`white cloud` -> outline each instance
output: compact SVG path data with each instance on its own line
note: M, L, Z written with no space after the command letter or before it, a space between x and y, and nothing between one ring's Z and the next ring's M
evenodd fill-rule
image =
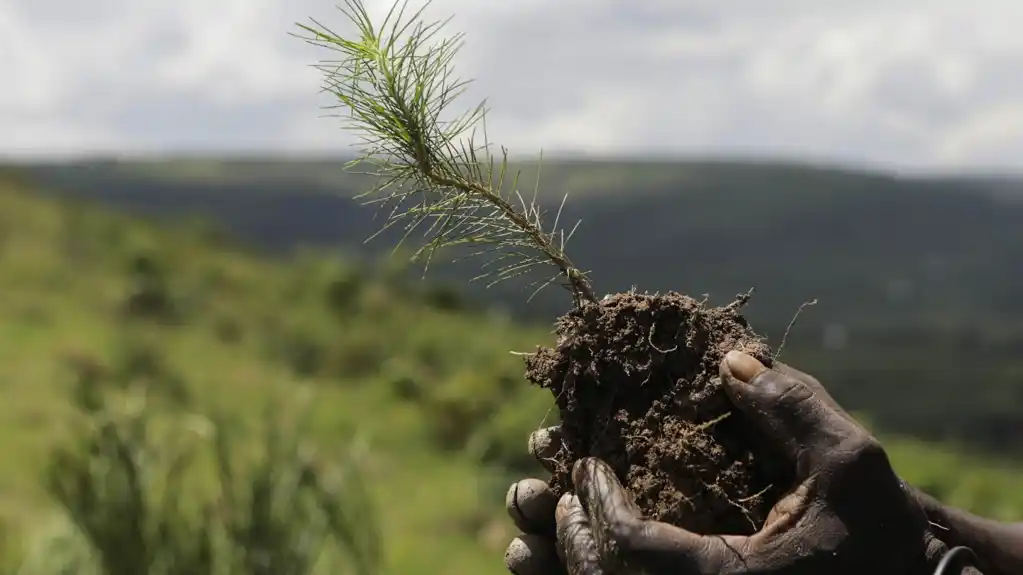
M451 29L468 33L458 72L476 80L468 98L489 97L493 112L488 124L492 138L522 154L563 150L602 153L760 154L926 168L1023 168L1023 37L1012 25L1023 20L1023 4L1013 0L772 0L613 1L609 0L517 1L437 0L429 11L435 17L457 14ZM327 55L287 35L311 16L330 26L345 26L331 0L10 0L0 5L0 145L0 153L124 150L347 150L352 140L333 119L321 119L319 79L309 64ZM391 0L370 0L371 13L382 17Z

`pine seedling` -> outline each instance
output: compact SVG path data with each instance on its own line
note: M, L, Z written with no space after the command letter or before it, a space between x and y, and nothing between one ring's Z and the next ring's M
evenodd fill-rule
M360 0L346 0L342 10L357 29L352 38L342 37L313 20L314 26L302 26L306 41L341 54L340 60L317 64L348 128L359 134L364 153L351 164L368 164L380 183L359 196L390 210L384 229L404 225L403 242L415 229L424 228L427 241L413 256L427 264L440 248L471 246L472 254L488 256L479 279L489 278L489 285L553 265L553 273L533 284L541 288L559 280L572 292L575 306L555 322L556 346L524 355L527 380L551 392L562 424L561 450L547 458L554 469L549 483L557 496L572 491L571 467L580 457L593 456L611 462L645 516L702 533L752 533L762 525L782 486L791 484L785 469L752 451L761 439L741 425L718 425L734 413L721 387L717 369L728 349L741 349L770 366L772 353L739 313L750 296L743 294L730 305L715 309L681 293L641 294L634 291L606 296L597 302L587 275L570 260L564 249L576 228L559 230L564 198L551 227L546 227L535 189L528 200L518 191L518 175L506 186L509 164L503 147L496 162L486 135L486 101L453 116L453 103L469 84L454 77L452 63L464 36L442 37L445 22L421 23L422 9L406 18L407 0L399 0L377 29Z
M304 33L298 38L341 55L339 59L316 64L324 79L323 89L339 101L328 109L342 109L346 128L358 134L362 147L361 154L347 166L369 166L365 174L377 178L377 185L357 196L387 212L387 221L373 237L397 225L404 231L399 247L416 230L423 231L427 241L413 253L413 260L424 262L424 274L437 251L442 248L469 247L469 253L458 260L480 255L487 259L473 281L487 280L487 286L554 266L554 272L529 283L534 289L530 299L547 286L560 280L577 302L596 300L589 280L564 251L579 222L566 232L558 227L567 196L563 198L550 228L544 222L547 215L538 202L539 176L531 194L523 195L518 188L519 174L509 177L508 151L502 147L499 161L495 158L486 134L486 101L452 115L453 104L470 83L454 76L453 61L463 43L464 34L444 37L441 33L448 21L422 22L421 17L428 4L408 16L408 0L394 4L379 27L374 24L361 0L347 0L339 8L356 27L353 37L343 37L313 19L311 25L298 24Z

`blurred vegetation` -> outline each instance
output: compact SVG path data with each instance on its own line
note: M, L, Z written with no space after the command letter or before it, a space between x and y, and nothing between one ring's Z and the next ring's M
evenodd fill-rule
M532 326L484 307L447 285L417 281L392 259L356 262L309 249L285 258L265 259L203 221L158 226L68 200L46 199L40 190L12 179L0 185L0 377L5 399L0 405L0 563L11 573L49 575L60 573L380 573L385 574L504 573L501 555L514 530L503 509L503 494L512 479L541 472L525 451L528 433L550 417L548 393L525 384L519 352L551 341L549 323ZM884 435L899 473L939 498L992 517L1023 520L1022 467L1009 457L983 457L975 443L940 443ZM786 348L786 358L821 357L841 361L845 354L822 355L796 336ZM904 362L893 367L907 377L926 377L931 364ZM988 360L1006 381L1015 376L1009 354ZM911 415L937 426L941 421L924 413ZM886 430L873 409L863 415ZM988 381L968 380L970 394ZM882 370L884 362L862 365L861 370Z
M342 454L318 454L309 442L302 412L282 416L280 402L266 405L261 433L221 417L201 418L184 410L180 386L165 388L164 378L146 378L144 383L108 377L104 368L81 356L70 360L75 378L70 397L78 415L65 442L52 449L45 471L44 487L63 512L64 531L36 541L15 572L27 574L70 573L88 575L283 574L348 573L370 575L377 573L380 551L373 511L357 472L356 462Z
M595 288L609 293L637 286L643 290L710 294L712 303L727 303L736 294L757 288L747 314L758 331L778 341L800 304L815 299L820 303L802 314L786 348L785 357L826 380L835 396L850 409L867 410L881 428L941 441L960 441L1012 457L1023 457L1023 384L1023 225L1023 179L979 177L920 177L809 166L716 161L582 161L547 159L542 166L541 201L555 212L564 193L570 194L561 221L582 220L569 249L576 264L591 270ZM203 216L222 224L253 249L287 258L301 247L337 248L371 263L388 254L398 238L385 234L365 244L382 222L350 198L373 183L343 170L340 159L289 161L270 158L227 160L207 158L137 162L104 162L18 167L24 177L58 197L98 201L128 212L150 216ZM444 266L440 255L431 265L430 278L452 282L473 305L506 308L516 319L547 324L568 306L562 290L547 290L528 303L530 276L484 289L486 281L467 286L466 279L479 273L478 261ZM522 189L531 189L538 173L536 163L519 162Z

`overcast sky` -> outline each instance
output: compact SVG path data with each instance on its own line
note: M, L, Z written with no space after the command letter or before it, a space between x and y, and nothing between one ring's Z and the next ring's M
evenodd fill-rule
M436 0L428 13L440 19L455 14L449 30L468 33L456 71L477 81L465 104L486 96L493 111L488 122L491 139L522 155L568 151L605 155L645 153L699 155L741 154L921 169L1023 169L1023 0ZM351 151L351 141L336 119L323 118L320 77L309 65L330 55L287 35L311 16L330 26L348 30L334 0L3 0L0 4L0 154L52 155L109 151ZM391 0L367 0L378 15Z

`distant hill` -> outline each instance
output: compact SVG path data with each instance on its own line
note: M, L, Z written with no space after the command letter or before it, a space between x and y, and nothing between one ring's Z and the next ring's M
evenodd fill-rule
M634 286L650 290L676 289L723 299L755 286L760 293L751 314L772 325L789 318L799 302L818 297L822 306L815 315L830 322L863 323L865 311L927 322L938 307L943 317L975 318L978 311L1004 319L1006 311L1023 312L1023 304L1012 301L1023 279L1023 181L971 178L923 179L795 166L728 163L549 161L543 165L541 198L553 211L565 193L570 195L562 221L583 220L570 248L576 262L591 267L599 290L614 291ZM101 163L25 167L30 178L59 196L91 200L150 216L196 215L213 219L257 248L284 253L301 246L337 246L372 256L392 249L395 233L364 243L381 223L372 210L350 199L369 185L369 179L344 172L341 162L208 161ZM531 316L548 318L564 309L565 297L554 290L525 306L525 293L518 283L489 290L485 298ZM477 270L449 266L434 268L439 277L458 278ZM525 165L522 188L532 190L537 168Z
M879 173L785 165L726 162L546 161L542 168L541 199L554 210L566 192L570 194L563 221L583 220L569 250L576 262L591 269L599 292L613 292L634 286L647 291L673 290L708 295L718 304L755 286L756 293L747 315L777 345L797 307L814 298L820 303L804 311L789 338L784 357L818 371L853 408L869 408L881 424L937 437L964 437L1004 449L1019 449L1011 439L1023 433L1023 305L1023 185L1021 179L973 177L915 178ZM247 161L106 162L24 167L24 176L57 196L88 200L149 216L201 215L220 223L254 248L283 254L302 246L337 247L369 258L391 250L396 236L388 233L367 245L363 241L379 227L371 211L350 199L369 184L368 179L342 171L342 161L289 162L263 159ZM552 288L527 304L521 284L507 283L484 291L481 284L470 292L479 302L506 307L520 317L549 321L568 306L566 294ZM479 264L431 267L431 277L463 283ZM533 189L536 166L524 166L523 189Z

